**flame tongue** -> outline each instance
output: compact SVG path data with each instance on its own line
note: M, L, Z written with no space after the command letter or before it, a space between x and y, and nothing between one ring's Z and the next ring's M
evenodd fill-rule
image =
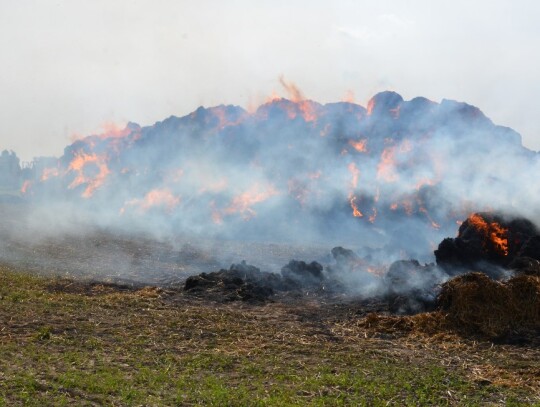
M496 252L505 256L508 256L508 229L503 227L498 222L489 222L485 219L480 214L474 213L467 219L469 225L470 225L480 234L484 237L484 248L487 242L489 242Z
M294 119L297 114L296 110L299 110L299 112L303 119L307 122L313 122L317 120L317 115L315 105L316 104L306 99L303 94L300 90L294 83L285 81L284 77L282 75L279 79L281 84L288 94L291 100L295 105L295 110L289 110L288 112L289 118Z
M358 206L356 202L357 197L353 195L349 195L349 200L351 207L353 211L353 216L356 217L363 217L363 216L362 212L358 209Z
M354 193L354 191L358 185L358 180L360 175L360 171L354 162L351 162L347 168L351 175L350 187L350 191L348 197L349 202L352 210L353 210L353 217L363 217L363 213L359 210L357 202L357 198Z
M69 184L68 188L71 189L78 187L79 185L86 184L86 187L81 197L87 198L91 197L96 189L100 187L105 181L110 172L109 168L107 166L105 157L99 156L95 154L87 154L83 152L78 152L69 165L68 170L74 172L76 175L72 182ZM94 164L97 168L97 174L92 177L85 174L84 168L89 164Z

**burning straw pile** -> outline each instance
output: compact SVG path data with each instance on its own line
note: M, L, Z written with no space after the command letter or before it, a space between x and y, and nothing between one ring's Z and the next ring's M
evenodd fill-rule
M443 285L439 298L439 304L442 311L446 313L446 317L451 324L461 330L483 334L492 337L497 337L515 333L521 333L532 330L540 329L540 277L534 276L521 275L504 282L495 281L482 273L474 272L454 278Z
M447 313L448 322L462 331L474 332L494 337L526 332L540 329L540 247L539 243L540 233L533 223L523 218L508 218L499 214L477 213L472 215L459 227L458 238L443 240L435 252L438 264L451 273L460 274L464 269L484 271L459 275L443 285L438 300L440 311ZM506 281L496 281L505 278L511 272L515 276Z
M466 335L478 335L494 339L506 340L523 339L528 341L539 337L540 329L540 233L534 224L526 219L505 217L499 214L477 213L471 215L463 223L459 229L457 237L444 239L435 252L438 266L444 269L448 275L455 277L441 285L436 302L437 311L402 317L379 315L372 315L362 323L366 328L391 332L401 331L410 334L422 333L431 335L447 332L454 332Z

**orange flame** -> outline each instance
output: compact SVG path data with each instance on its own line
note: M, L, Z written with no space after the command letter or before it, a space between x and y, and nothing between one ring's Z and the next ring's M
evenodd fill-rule
M54 168L44 168L41 178L41 181L45 181L50 178L52 177L56 177L60 175L58 168L52 167Z
M22 183L21 192L22 194L26 194L28 191L28 190L32 183L30 180L25 180L23 184Z
M240 124L244 121L246 117L245 115L241 115L236 121L232 121L227 117L226 110L226 106L217 106L210 109L214 115L218 120L218 129L221 130L228 126L236 126Z
M367 115L371 115L375 107L375 102L374 98L373 98L369 100L367 106Z
M358 208L356 201L357 197L351 194L350 196L349 194L349 200L351 207L353 210L353 216L356 217L363 217L363 215Z
M364 139L356 141L352 140L349 141L349 145L351 145L356 151L361 152L367 152L367 146L366 148L367 142L367 140L365 139Z
M413 202L409 200L404 200L402 203L402 205L405 211L408 216L411 216L413 212Z
M386 181L387 182L394 182L398 180L398 176L395 169L395 158L396 150L395 146L391 146L384 149L381 155L380 161L377 167L377 177Z
M132 132L128 127L119 125L111 121L103 122L98 128L101 129L100 133L94 136L102 140L110 138L120 138L128 136ZM73 142L80 140L87 139L90 138L78 133L74 133L70 135L70 140Z
M140 206L144 210L157 206L162 206L166 207L169 211L179 204L180 198L173 195L171 191L167 187L162 189L154 189L148 192L145 196Z
M317 120L317 115L315 111L314 105L309 101L306 100L299 103L299 108L302 113L302 116L306 122L312 122Z
M282 74L279 78L280 83L286 91L291 101L297 104L303 118L307 122L312 122L318 119L317 117L313 103L305 98L303 94L300 90L295 84L290 82L286 82ZM293 117L289 113L289 117L294 119L295 114Z
M440 229L440 225L432 219L430 215L425 207L421 206L419 209L419 211L425 215L430 222L432 227L437 230Z
M378 207L374 206L372 208L372 213L369 217L368 219L370 223L374 224L378 213L377 208ZM376 192L373 198L375 204L379 201L380 197L380 190L378 186L376 189Z
M373 266L373 265L367 267L367 272L378 276L382 276L386 273L387 269L385 266Z
M164 207L170 213L180 202L180 197L176 196L167 188L157 188L150 191L145 195L143 199L133 199L126 202L123 208L119 209L122 215L125 211L126 207L136 207L143 211L146 211L153 207Z
M93 195L94 191L102 185L110 172L106 164L104 157L93 154L87 154L83 152L78 152L73 159L68 167L68 171L73 171L78 174L68 187L70 190L80 185L87 184L86 188L81 197L88 198ZM84 167L92 163L98 167L98 174L91 178L84 174Z
M362 212L358 208L356 201L357 197L355 196L353 191L357 188L360 174L360 170L359 170L354 162L352 162L347 165L348 170L351 174L350 188L350 192L348 197L350 205L353 211L353 217L363 217Z
M131 133L131 129L125 126L124 127L120 126L113 122L106 122L101 125L101 128L105 131L98 136L103 139L108 138L119 138L127 136Z
M297 103L302 101L306 99L300 90L294 83L290 83L286 82L283 75L279 76L279 81L288 94L289 98L294 102Z
M262 188L257 184L255 184L248 190L233 198L230 204L223 211L219 211L213 208L212 217L216 223L220 223L224 215L230 216L237 213L241 215L244 220L248 220L256 216L256 212L250 207L256 204L265 201L271 197L278 194L278 192L272 185Z
M368 217L369 222L373 224L375 222L377 215L377 209L378 208L374 207L372 209L372 214Z
M497 252L504 255L508 255L508 229L504 228L496 222L487 222L480 214L475 213L468 216L468 223L471 225L487 239L493 244Z

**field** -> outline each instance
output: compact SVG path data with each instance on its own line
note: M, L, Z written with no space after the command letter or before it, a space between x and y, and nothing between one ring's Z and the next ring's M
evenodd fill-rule
M403 329L403 319L389 317L384 324L370 323L376 320L362 304L328 302L307 298L294 298L257 305L236 302L218 303L186 295L180 290L85 282L41 276L4 266L0 270L0 405L330 405L540 405L540 348L494 344L488 341L464 338L450 331L424 332L420 329Z

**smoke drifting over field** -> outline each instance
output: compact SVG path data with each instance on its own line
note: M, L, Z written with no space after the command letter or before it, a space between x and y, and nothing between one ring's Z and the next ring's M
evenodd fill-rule
M339 245L352 248L361 256L370 259L362 270L369 273L368 265L389 264L392 260L412 258L428 262L433 260L433 251L444 237L456 235L457 223L474 211L500 211L527 216L534 221L540 218L537 207L540 196L535 177L540 168L537 153L522 147L520 135L511 129L495 125L476 107L449 100L438 103L419 97L405 102L397 92L383 92L374 96L365 107L349 102L321 104L305 98L295 86L282 80L290 99L273 97L252 112L237 106L200 107L185 117L171 117L146 128L130 122L123 130L112 127L102 134L85 137L68 146L61 158L37 160L22 187L22 196L32 209L26 221L37 235L84 234L89 227L162 238L207 239L260 243L279 242L284 245L331 247ZM355 273L350 281L371 281L371 275ZM225 257L213 246L212 251L218 260L231 261ZM269 256L261 255L261 262L251 261L264 268Z

